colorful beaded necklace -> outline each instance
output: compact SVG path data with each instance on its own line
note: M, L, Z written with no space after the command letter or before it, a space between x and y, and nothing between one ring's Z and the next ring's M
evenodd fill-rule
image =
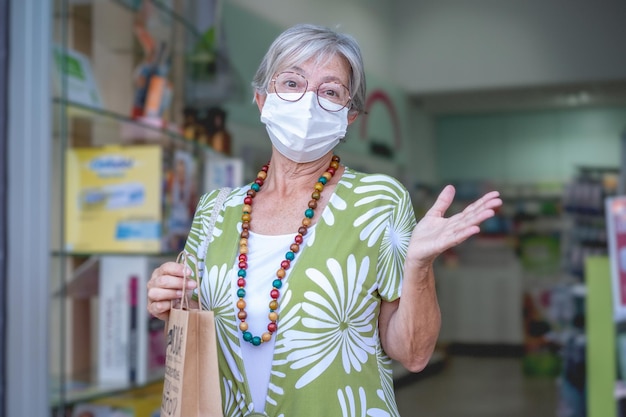
M271 341L272 334L277 331L277 326L280 290L286 273L299 250L310 225L324 186L332 178L339 166L340 158L334 154L328 168L316 183L303 219L289 251L285 254L285 258L281 263L274 279L270 293L271 300L269 304L269 323L266 331L260 336L254 336L248 331L247 314L245 310L246 304L244 299L246 294L246 271L248 267L248 241L253 199L263 186L269 167L269 163L263 166L247 193L242 210L242 230L240 236L238 265L239 269L237 285L238 285L236 306L239 310L237 315L240 322L239 327L242 332L243 339L258 347L261 343Z

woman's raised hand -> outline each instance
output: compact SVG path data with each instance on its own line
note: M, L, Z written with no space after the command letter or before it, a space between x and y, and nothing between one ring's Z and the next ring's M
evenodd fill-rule
M410 240L407 257L407 262L418 266L431 264L436 257L445 251L463 242L470 237L480 232L479 224L495 215L495 209L502 205L499 192L495 191L489 192L469 205L461 212L446 218L445 213L452 204L456 192L452 185L448 185L442 191L433 205L415 227Z
M190 275L189 267L181 263L173 262L166 262L153 271L150 279L147 284L148 293L147 291L148 303L147 308L149 313L162 320L166 320L169 316L169 312L173 301L180 300L183 294L183 274L187 267L187 276ZM191 290L195 289L197 285L195 280L191 279L187 279L186 284L186 290Z

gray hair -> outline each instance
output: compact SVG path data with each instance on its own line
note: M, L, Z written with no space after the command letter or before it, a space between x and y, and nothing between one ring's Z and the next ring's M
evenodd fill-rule
M309 24L299 24L288 29L278 36L271 45L263 59L253 79L252 85L258 93L266 94L272 78L279 71L299 64L313 58L319 61L338 55L344 57L350 66L351 70L349 85L351 96L351 109L360 113L364 112L366 86L363 62L359 46L355 39L349 35L337 32L326 27Z

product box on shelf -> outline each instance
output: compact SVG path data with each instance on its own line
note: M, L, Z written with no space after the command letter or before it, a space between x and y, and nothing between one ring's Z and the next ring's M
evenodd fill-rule
M605 202L606 222L606 227L609 255L607 262L611 277L610 292L613 301L611 314L614 322L614 328L616 352L615 356L616 366L616 373L615 392L619 394L619 416L626 415L624 407L626 403L626 196L622 195L607 197ZM598 350L604 349L601 344L606 342L598 337L597 345ZM602 327L596 323L596 333ZM599 270L603 264L599 264L594 267ZM600 275L592 278L600 280ZM586 282L594 281L591 277ZM596 289L601 284L595 284ZM598 308L601 308L601 303L598 303ZM597 260L593 262L601 262Z
M243 160L240 158L228 157L208 149L205 153L204 167L203 190L206 192L223 187L235 187L243 185Z
M164 322L150 315L147 310L147 283L153 270L170 258L164 257L136 256L121 256L102 256L100 260L98 332L98 364L97 381L103 385L119 384L140 385L163 377L165 359L165 345Z
M605 203L607 240L610 257L614 316L616 321L622 322L626 322L626 196L614 196L606 199Z
M83 148L72 148L67 151L65 230L66 240L65 249L72 252L93 253L175 253L183 248L198 200L198 181L196 163L191 153L187 151L164 152L160 145L136 145Z
M103 107L102 98L94 76L89 58L75 50L64 48L56 44L53 49L53 82L54 90L56 97L61 96L63 80L66 79L66 98L70 103L99 109Z
M65 218L66 250L76 252L123 252L156 253L160 251L162 216L161 200L162 196L160 178L163 171L162 162L162 149L158 146L110 146L108 147L72 148L67 150L66 159L66 202Z
M171 253L176 253L183 249L193 218L197 204L199 187L196 161L190 151L176 150L169 161L166 161L163 186L163 214L164 218L161 251Z
M102 397L91 401L77 404L74 409L71 417L159 417L160 413L162 393L162 382L151 384L141 389L135 389L119 394Z

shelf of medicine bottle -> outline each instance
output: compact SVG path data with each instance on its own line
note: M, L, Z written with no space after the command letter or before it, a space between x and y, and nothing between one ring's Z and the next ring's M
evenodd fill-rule
M61 404L73 404L84 401L90 401L110 395L128 391L131 387L127 384L121 384L105 386L106 385L95 385L73 381L66 382L71 386L60 389L51 388L50 407L57 407ZM63 391L64 395L62 397L60 392Z
M175 10L163 0L147 0L159 13L162 17L161 22L166 21L166 26L171 27L175 25L183 27L186 34L191 36L191 40L198 40L203 36L191 21L179 12ZM130 0L110 0L109 3L113 4L127 11L128 13L135 14L139 13L143 2ZM87 6L96 3L101 3L103 0L81 0L81 6ZM55 17L59 17L62 13L63 9L62 3L59 3L55 10ZM82 16L73 16L79 20Z
M143 252L139 251L111 252L91 251L93 252L85 251L72 251L54 250L51 252L51 256L56 257L91 257L114 256L136 256L159 257L171 257L174 261L178 255L178 252Z
M111 135L120 139L116 142L131 144L142 143L146 143L182 145L195 145L193 142L183 136L177 126L168 125L160 119L136 118L107 109L88 106L83 104L64 99L56 96L53 100L57 111L63 112L63 116L72 119L84 119L105 129L115 129L115 133Z
M57 388L51 388L50 404L52 408L58 407L62 404L69 405L98 400L99 399L120 394L131 395L133 390L142 390L153 385L162 384L162 379L160 378L141 384L96 384L84 383L73 381L66 381L69 386L63 389L65 395L61 398L61 390Z

